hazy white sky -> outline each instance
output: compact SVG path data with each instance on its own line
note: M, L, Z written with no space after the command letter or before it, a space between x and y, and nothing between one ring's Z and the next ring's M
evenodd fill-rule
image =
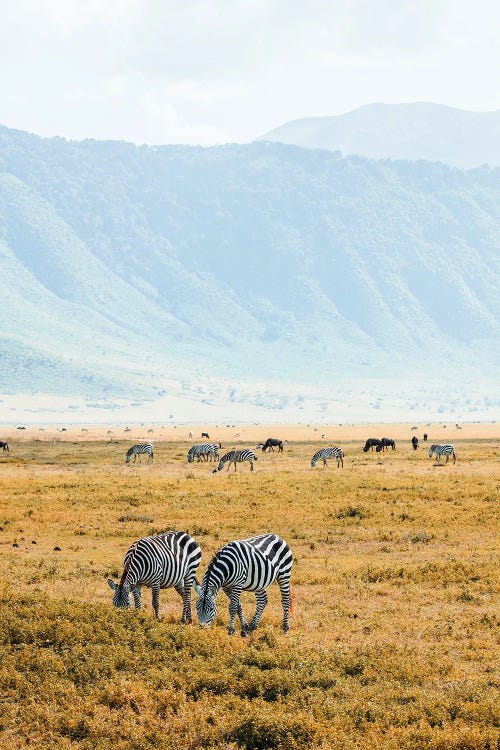
M500 108L499 52L500 2L493 0L228 0L0 0L0 124L50 136L126 139L141 143L209 143L250 140L289 120L307 116L341 114L360 105L376 101L387 102L432 101L472 110L490 110Z

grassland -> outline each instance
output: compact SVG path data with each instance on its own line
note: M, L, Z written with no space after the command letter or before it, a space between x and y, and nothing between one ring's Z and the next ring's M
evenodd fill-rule
M269 748L491 750L498 747L498 675L495 670L498 633L496 533L498 528L499 448L493 439L456 439L457 465L436 466L423 447L414 453L406 441L394 452L363 455L360 440L345 441L345 469L310 469L310 458L320 441L288 443L284 455L260 456L253 476L245 465L235 473L212 475L210 464L186 464L187 442L156 442L155 464L124 465L125 442L109 445L87 439L57 442L25 440L0 457L0 584L1 588L0 747L6 750L28 747L98 749L190 748ZM144 535L173 528L189 530L202 546L201 575L214 551L227 541L271 530L285 537L294 552L293 586L295 610L288 637L280 631L279 590L274 586L259 630L248 639L227 636L227 606L221 595L217 623L208 630L180 626L181 599L172 590L161 592L162 623L153 620L149 590L144 590L144 611L115 612L105 578L120 575L123 556L130 543ZM242 595L245 611L251 611L254 597Z

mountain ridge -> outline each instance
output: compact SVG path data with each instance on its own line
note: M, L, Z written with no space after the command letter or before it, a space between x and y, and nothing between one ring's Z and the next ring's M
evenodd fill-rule
M345 155L357 154L368 158L383 159L401 159L439 161L463 168L473 168L486 164L500 166L500 109L483 112L475 112L428 102L413 102L405 104L392 104L374 103L362 106L341 115L301 118L282 124L256 139L262 141L280 142L307 148L317 148L340 152Z
M299 392L311 384L328 394L335 379L399 378L439 376L443 361L462 378L492 376L498 364L493 344L498 333L498 271L500 171L486 168L464 171L441 164L375 161L271 143L201 147L140 147L125 143L47 139L0 127L0 264L3 299L9 310L0 327L0 344L16 380L3 386L12 393L32 385L32 391L73 394L88 398L157 398L166 392L211 403L239 398L238 390L252 401L252 383L268 379L274 395L255 395L255 403L281 405L278 387Z

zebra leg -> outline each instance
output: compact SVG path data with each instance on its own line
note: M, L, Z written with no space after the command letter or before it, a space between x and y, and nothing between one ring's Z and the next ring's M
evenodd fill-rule
M253 467L253 463L251 460L250 465L250 469L253 473L254 468Z
M290 596L290 581L289 576L285 578L278 578L278 582L280 589L282 605L284 614L283 623L283 629L286 634L289 629Z
M327 468L328 466L327 461L324 457L322 460L323 460L323 468Z
M241 591L241 587L233 587L230 591L230 600L229 609L230 621L228 631L229 635L233 635L235 631L234 623L236 615L241 609L240 599Z
M448 463L449 459L449 454L446 454L446 463Z
M248 626L247 631L253 631L257 628L263 612L267 604L268 600L266 590L263 589L255 592L257 604L255 613L251 621Z
M238 599L238 603L237 614L239 618L241 625L242 629L241 634L244 638L248 629L248 625L245 616L244 616L240 599ZM228 597L231 601L231 589L227 588L223 588L224 592Z
M136 586L132 591L133 598L134 600L134 604L136 609L140 609L141 607L141 590L140 586Z
M454 451L453 453L453 462L455 465L456 461L456 456Z
M183 602L183 606L181 624L192 623L191 606L191 584L188 585L185 579L183 584L179 584L175 586L175 589L181 597Z
M159 586L152 586L152 604L155 615L156 621L160 621L161 619L159 615L159 596L160 590Z
M235 460L234 462L234 470L236 473L237 469L237 464Z

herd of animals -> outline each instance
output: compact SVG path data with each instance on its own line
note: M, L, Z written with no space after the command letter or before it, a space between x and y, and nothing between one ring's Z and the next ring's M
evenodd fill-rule
M191 588L197 593L196 611L200 626L209 626L217 615L216 597L221 589L229 599L229 634L234 635L236 615L240 620L242 638L257 628L268 600L266 590L275 580L279 585L283 610L283 631L288 633L291 604L291 587L292 553L287 543L273 532L243 540L235 540L224 545L213 557L200 584L195 576L201 559L201 547L187 532L171 531L159 535L145 537L133 543L125 555L123 572L119 584L108 578L108 583L113 592L113 605L118 608L129 609L133 603L138 610L141 606L141 586L149 587L152 591L152 604L156 619L160 621L159 608L159 590L173 587L182 599L182 623L192 623ZM257 457L252 449L231 450L219 458L221 443L210 442L192 445L187 454L187 461L220 461L214 473L232 465L249 461L251 472ZM312 468L320 459L327 468L327 459L336 459L338 467L343 467L344 452L339 446L320 448L311 459ZM154 449L151 443L139 443L129 448L126 455L126 464L146 454L151 462L154 457ZM245 619L240 600L242 591L253 591L256 598L255 613L249 622ZM377 439L371 438L366 441L363 452L396 449L394 440L387 438ZM450 444L431 444L428 457L435 455L438 463L443 455L456 461L454 446ZM283 440L271 438L257 446L263 451L283 452ZM6 442L0 440L0 448L7 453L10 449ZM209 440L208 432L201 435Z
M197 542L185 532L173 531L156 536L143 538L131 545L125 556L123 572L119 584L108 578L108 583L113 592L113 603L115 607L128 609L132 606L132 598L137 609L141 608L141 586L152 588L152 604L156 619L159 620L159 591L173 586L182 599L182 624L191 623L191 588L198 594L196 607L199 626L209 626L217 615L216 597L221 589L229 599L229 634L234 635L236 615L240 620L242 638L257 628L268 600L266 590L275 580L279 585L283 610L283 631L288 633L291 602L290 582L292 565L292 553L287 543L276 534L270 533L248 539L231 541L222 547L213 557L200 584L195 577L201 558L201 550ZM229 466L248 461L252 472L257 457L252 449L232 450L219 458L221 443L211 442L192 445L187 454L188 463L219 460L218 466L213 472L221 471L225 464ZM320 448L311 459L312 468L320 460L327 466L327 459L335 458L338 467L343 466L344 452L339 446ZM244 616L240 599L242 591L254 591L256 599L256 610L249 623ZM363 452L396 449L395 441L389 438L375 439L366 440ZM431 444L428 457L435 455L438 462L445 454L447 463L451 455L456 462L455 450L452 444ZM149 460L153 460L153 446L148 443L133 445L127 452L126 463L130 462L132 456L147 454ZM283 440L271 438L257 446L264 452L277 450L283 453ZM208 432L201 435L209 439Z
M210 442L192 445L187 454L188 463L198 462L219 461L217 468L213 469L213 473L220 472L227 464L227 471L233 463L235 472L237 463L249 462L251 472L257 459L254 449L248 449L232 450L219 457L219 451L222 447L221 443ZM323 468L328 466L327 459L336 459L338 468L344 465L344 453L342 448L335 446L319 448L310 461L313 468L320 459L323 463ZM368 438L362 450L366 453L375 448L377 453L391 449L396 451L396 445L393 439L384 437L380 439ZM126 463L129 464L133 455L135 463L137 456L148 455L148 460L154 460L154 451L151 443L139 443L128 449L126 456ZM435 456L439 463L442 455L446 456L446 463L452 455L455 464L456 457L454 446L450 444L432 444L429 449L429 457ZM266 442L258 445L262 452L273 451L276 446L279 453L283 453L283 441L276 438L268 438ZM411 442L415 450L418 446L418 439L414 437ZM208 433L202 433L202 437L208 437ZM427 435L423 435L426 441Z

